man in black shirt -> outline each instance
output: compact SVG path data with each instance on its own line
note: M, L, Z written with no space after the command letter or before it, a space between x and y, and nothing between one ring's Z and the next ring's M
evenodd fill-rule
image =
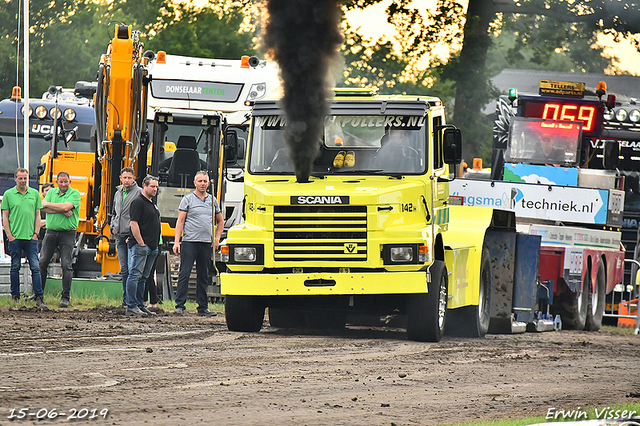
M126 290L127 302L126 316L156 315L144 306L144 297L145 281L149 277L154 261L157 256L161 228L159 211L152 201L158 190L158 178L148 175L143 179L143 187L141 195L133 201L130 208L131 234L128 241L129 251L129 271Z

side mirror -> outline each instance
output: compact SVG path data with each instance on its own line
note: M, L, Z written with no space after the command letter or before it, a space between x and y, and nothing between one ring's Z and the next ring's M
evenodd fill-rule
M0 139L0 148L4 147L4 143L1 137Z
M604 146L603 153L603 165L605 169L610 170L616 169L618 167L619 163L620 145L618 141L607 141Z
M225 159L227 164L234 164L237 160L239 158L239 154L238 137L236 132L231 130L226 132L225 137Z
M453 165L461 163L462 159L462 138L460 129L454 128L445 128L443 137L444 143L444 161L446 164Z

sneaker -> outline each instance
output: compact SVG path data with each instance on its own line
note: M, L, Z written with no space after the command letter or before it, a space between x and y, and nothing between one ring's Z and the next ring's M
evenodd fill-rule
M151 311L145 306L141 306L137 308L144 313L148 314L149 315L156 315L156 313Z
M145 313L137 307L131 308L127 307L125 314L127 316L141 316L145 315Z
M175 314L179 315L183 315L185 313L186 309L181 307L177 307L175 310Z
M67 299L62 298L59 303L58 307L61 308L68 308L69 306L69 300Z
M20 301L20 295L12 295L12 302L15 303L19 303Z
M41 295L36 297L36 306L41 309L48 309L48 308L43 299L43 296Z
M206 309L206 310L197 312L197 316L202 317L212 317L217 315L217 312Z

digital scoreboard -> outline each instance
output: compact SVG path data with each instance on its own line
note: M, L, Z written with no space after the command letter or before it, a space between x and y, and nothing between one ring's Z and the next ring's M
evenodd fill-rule
M602 125L602 108L599 101L580 99L569 99L542 97L538 97L520 96L519 100L520 116L530 118L538 118L546 120L565 121L569 121L573 122L580 121L583 123L582 128L584 136L598 135Z
M518 97L519 116L529 118L536 118L545 120L582 122L583 135L587 137L598 137L603 124L603 117L604 109L602 104L599 100L591 99L584 99L585 89L585 83L541 80L539 87L539 96L532 96L524 95Z

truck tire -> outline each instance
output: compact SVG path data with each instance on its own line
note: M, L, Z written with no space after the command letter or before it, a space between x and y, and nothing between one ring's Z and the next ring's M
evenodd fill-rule
M596 280L596 287L594 293L590 293L585 330L594 331L598 331L601 327L604 315L605 303L606 281L605 266L601 259L598 264L598 270Z
M559 301L560 309L560 313L562 320L563 328L575 330L583 330L586 325L588 306L589 308L589 296L590 290L573 293L569 296L565 296ZM590 281L590 275L589 271L585 275L585 281L583 284L583 290L591 288Z
M435 260L431 268L431 280L428 284L428 293L409 295L407 302L407 333L410 340L429 342L438 342L442 337L445 325L448 296L448 275L444 261Z
M265 307L259 297L253 296L228 296L225 297L225 317L228 329L231 331L246 332L257 332L261 329L264 317Z
M269 321L271 327L280 328L299 328L303 326L304 322L303 312L287 309L275 308L269 307Z
M492 279L490 259L490 252L485 248L482 255L479 288L479 302L477 306L467 306L449 311L447 321L447 334L459 337L484 337L488 331L490 322L490 313L492 286Z

